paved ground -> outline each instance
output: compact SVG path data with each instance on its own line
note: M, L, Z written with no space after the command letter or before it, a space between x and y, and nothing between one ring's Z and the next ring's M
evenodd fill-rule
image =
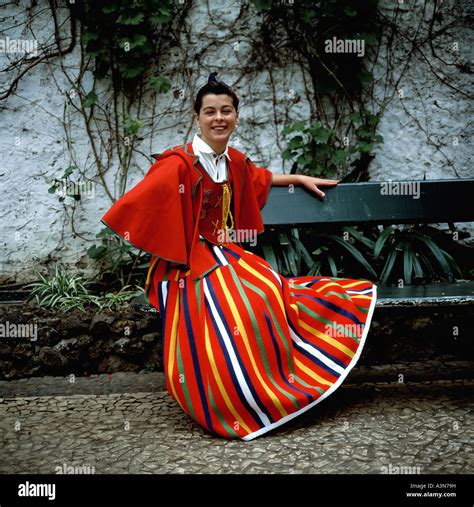
M474 388L474 380L437 381L410 383L383 383L345 384L329 398L301 416L253 441L228 440L208 434L184 413L163 387L163 373L104 375L78 379L73 383L63 378L48 378L0 383L0 447L0 473L56 473L59 467L83 467L98 474L121 473L347 473L394 473L398 472L466 474L474 472L472 403Z

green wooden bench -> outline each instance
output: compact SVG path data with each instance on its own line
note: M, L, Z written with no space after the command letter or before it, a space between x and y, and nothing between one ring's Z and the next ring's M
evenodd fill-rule
M289 192L287 187L272 187L268 200L262 211L262 217L267 231L283 228L328 225L338 226L364 224L384 225L397 224L424 224L447 223L453 228L453 223L474 221L474 179L457 179L410 182L394 182L340 183L335 187L321 187L327 195L323 201L302 187L294 187L293 192ZM474 281L454 281L450 283L441 283L422 285L406 285L401 288L378 285L378 306L397 306L468 305L474 303Z
M458 179L409 182L394 182L340 183L335 187L322 187L327 195L323 201L302 187L294 187L293 192L289 192L288 187L272 187L268 200L262 211L262 217L267 230L289 229L289 227L322 226L336 226L366 224L384 225L417 223L422 224L449 223L453 229L453 223L474 221L474 179ZM422 285L406 285L401 288L378 285L377 306L446 306L471 305L474 301L474 281L463 280L444 283L438 283ZM134 300L133 306L145 311L157 312L148 305L143 295ZM399 185L399 192L406 192L399 195L392 195L397 183L412 184L410 195Z

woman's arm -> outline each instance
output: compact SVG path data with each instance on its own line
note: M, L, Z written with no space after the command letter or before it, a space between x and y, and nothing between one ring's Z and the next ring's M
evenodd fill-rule
M315 193L320 197L324 197L326 195L318 187L317 185L326 186L333 186L338 184L339 180L322 179L310 176L298 174L273 174L272 182L272 186L281 186L296 185L303 186Z

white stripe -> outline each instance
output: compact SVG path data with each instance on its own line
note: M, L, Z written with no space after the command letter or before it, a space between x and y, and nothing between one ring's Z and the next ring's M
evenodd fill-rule
M165 309L166 307L168 292L168 287L169 281L165 281L161 282L161 288L163 303Z
M280 278L279 274L272 269L260 263L261 265L262 266L266 268L267 270L271 272L274 277L275 277L278 282L280 286L282 286L282 282Z
M229 337L220 317L208 288L207 281L203 277L205 297L205 300L208 301L211 309L211 313L216 323L220 333L224 341L226 348L231 360L237 379L247 401L250 405L258 414L263 424L267 425L271 423L267 416L261 411L252 394L245 379Z
M229 263L222 253L221 249L214 245L213 248L214 252L224 266L229 264Z
M347 290L347 293L350 294L365 294L372 293L372 288L368 288L370 289L358 290Z
M328 366L330 368L340 374L344 373L345 369L340 366L333 361L311 345L306 343L293 331L291 327L289 327L291 337L299 346L307 351L312 355Z
M302 414L328 397L342 384L349 373L357 363L364 347L367 334L369 330L376 302L377 298L377 286L373 285L373 294L362 337L357 351L350 363L346 368L344 372L334 384L318 398L301 409L293 413L288 415L266 427L260 429L242 438L245 441L250 441L273 429Z

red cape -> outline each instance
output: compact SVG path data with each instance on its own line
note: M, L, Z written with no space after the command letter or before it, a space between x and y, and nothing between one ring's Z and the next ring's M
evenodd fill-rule
M193 280L210 271L217 262L207 248L203 246L199 240L198 221L194 218L200 216L202 200L202 175L201 171L205 170L192 150L192 142L166 150L160 155L152 155L156 160L145 176L139 183L117 200L101 220L106 225L134 246L157 257L188 266L191 271L190 275ZM272 172L267 169L258 167L244 154L229 146L228 151L231 161L227 160L229 170L232 174L232 211L235 228L254 231L258 234L264 230L260 212L268 197L272 181Z

